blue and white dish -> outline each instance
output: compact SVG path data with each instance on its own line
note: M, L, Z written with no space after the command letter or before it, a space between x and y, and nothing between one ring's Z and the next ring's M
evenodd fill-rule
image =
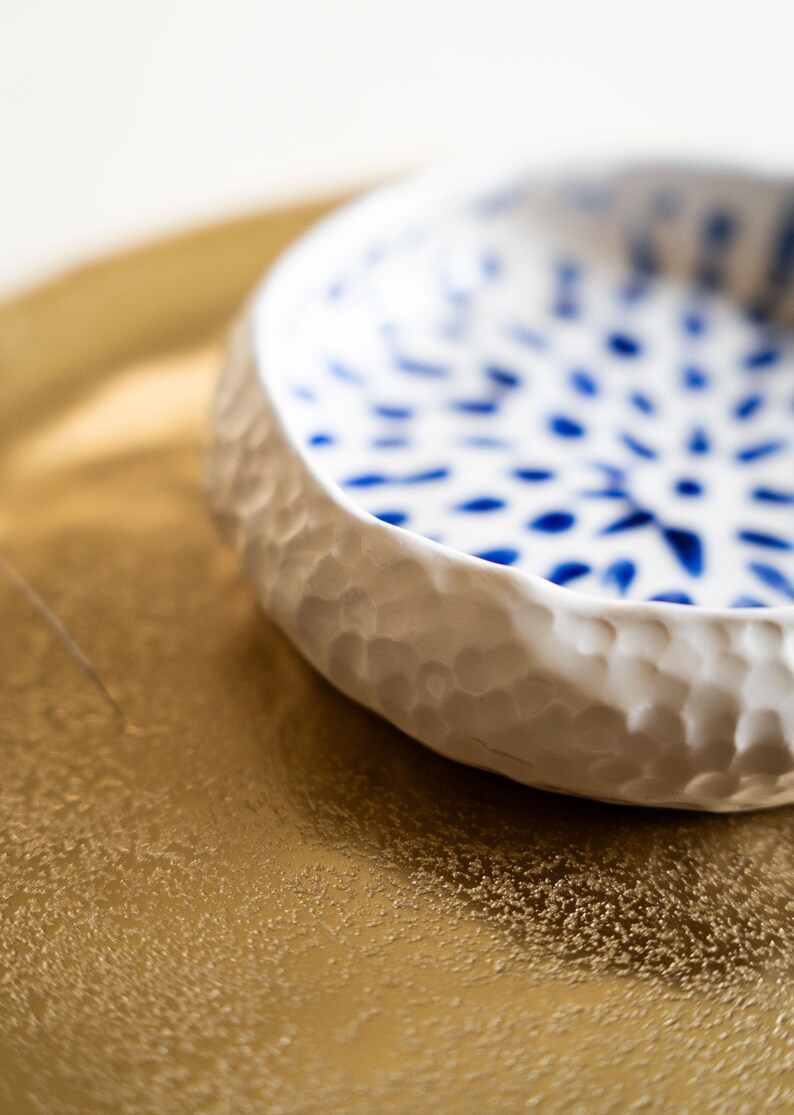
M720 170L655 166L540 180L517 169L475 165L414 180L360 201L329 220L286 255L257 296L219 394L211 482L217 509L234 530L266 605L311 660L342 689L444 753L538 785L615 800L715 809L748 808L794 800L794 337L794 183Z

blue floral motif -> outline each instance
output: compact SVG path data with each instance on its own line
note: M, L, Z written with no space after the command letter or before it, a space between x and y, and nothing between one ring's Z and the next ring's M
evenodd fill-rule
M676 185L654 185L622 228L623 270L603 266L591 254L557 253L533 226L532 189L518 182L467 202L447 219L396 231L322 279L295 328L301 355L285 394L288 420L315 463L359 505L389 527L410 530L489 563L530 571L572 590L619 599L745 608L794 603L794 344L774 316L794 287L794 197L772 219L768 257L748 306L731 301L735 256L753 225L738 205L693 203ZM618 222L619 200L604 184L568 183L555 204L581 222ZM689 276L665 277L665 241L683 220L694 242Z

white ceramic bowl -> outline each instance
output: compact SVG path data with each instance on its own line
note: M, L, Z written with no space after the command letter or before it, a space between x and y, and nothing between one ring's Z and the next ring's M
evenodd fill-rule
M233 334L214 409L208 480L213 506L268 611L315 667L344 692L442 754L540 787L617 802L724 811L779 805L794 800L794 353L786 327L794 306L794 184L717 169L655 166L537 180L517 167L469 165L408 181L352 204L311 231L277 264Z

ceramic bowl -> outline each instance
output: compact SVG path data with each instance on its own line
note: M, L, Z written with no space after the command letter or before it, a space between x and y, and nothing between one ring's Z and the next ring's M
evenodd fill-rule
M350 205L311 231L278 262L234 332L214 408L208 480L214 507L269 613L316 668L345 693L446 756L540 787L617 802L724 811L774 806L794 800L794 349L788 325L794 312L794 183L720 169L653 165L540 179L519 167L472 164L409 180Z

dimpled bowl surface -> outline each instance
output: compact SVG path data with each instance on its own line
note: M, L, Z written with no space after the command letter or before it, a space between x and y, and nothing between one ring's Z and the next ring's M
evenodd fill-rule
M791 183L724 171L659 166L538 181L513 168L470 166L417 179L371 196L322 223L281 260L234 331L214 407L208 481L214 506L266 608L309 660L340 689L442 754L541 787L618 802L722 811L782 805L794 799L794 483L794 363L787 325L794 307L794 187Z

